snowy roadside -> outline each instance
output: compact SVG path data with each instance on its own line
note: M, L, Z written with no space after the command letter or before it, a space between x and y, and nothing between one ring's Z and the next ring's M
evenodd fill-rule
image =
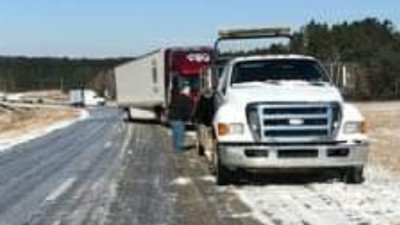
M77 118L64 120L52 123L42 127L32 130L25 134L14 137L8 138L10 137L0 137L0 152L4 151L13 147L14 146L21 144L53 132L53 131L67 127L75 123L75 122L83 120L88 118L89 116L89 112L85 110L81 110L79 113L79 117Z
M276 184L260 186L258 185L247 185L235 187L231 187L231 191L238 195L241 200L251 208L252 216L256 218L264 224L280 224L284 225L299 224L339 224L363 224L390 225L400 224L400 177L389 176L389 172L374 168L367 168L366 175L366 182L361 185L348 185L341 182L325 183L295 184Z
M264 224L297 225L297 224L318 225L332 224L337 225L367 224L376 225L400 225L400 163L399 140L400 123L398 119L400 114L400 102L393 102L389 103L361 103L357 105L362 111L371 127L370 135L372 143L370 156L365 171L366 182L360 185L349 185L338 181L322 183L316 182L298 184L286 183L268 183L261 185L248 184L240 186L231 186L227 190L236 194L251 210L251 216L257 219Z

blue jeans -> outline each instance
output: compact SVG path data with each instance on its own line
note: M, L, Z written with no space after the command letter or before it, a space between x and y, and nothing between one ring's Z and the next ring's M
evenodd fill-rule
M185 135L185 125L183 121L179 121L173 120L175 121L170 121L170 125L172 130L173 147L174 147L176 153L180 153L183 152L183 148Z

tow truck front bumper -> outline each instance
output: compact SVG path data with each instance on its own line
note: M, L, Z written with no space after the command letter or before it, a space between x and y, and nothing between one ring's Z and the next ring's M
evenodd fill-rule
M367 158L369 142L349 142L343 141L341 142L302 143L222 143L218 144L218 149L220 161L223 165L231 169L273 169L310 168L328 168L351 167L358 167L363 166Z

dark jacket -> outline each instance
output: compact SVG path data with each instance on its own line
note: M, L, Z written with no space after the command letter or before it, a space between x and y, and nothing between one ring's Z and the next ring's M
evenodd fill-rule
M185 121L185 122L190 120L191 114L191 102L189 97L185 95L183 95L179 93L180 94L177 94L172 97L170 106L169 111L169 119L172 120Z
M207 98L206 97L202 95L199 100L195 111L195 119L198 123L203 124L207 126L211 126L215 110L214 104L214 100L213 96L211 96Z

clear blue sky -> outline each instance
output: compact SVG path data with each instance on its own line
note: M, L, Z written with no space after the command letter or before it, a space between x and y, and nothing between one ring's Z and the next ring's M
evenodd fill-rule
M93 0L0 0L0 55L57 56L88 57L131 56L144 53L158 47L173 45L211 44L219 28L233 27L286 25L297 29L312 19L319 21L331 23L340 22L347 20L361 19L368 16L390 19L400 29L400 0L337 0L333 1L323 0L294 0L290 1L252 0L241 1L235 0Z

